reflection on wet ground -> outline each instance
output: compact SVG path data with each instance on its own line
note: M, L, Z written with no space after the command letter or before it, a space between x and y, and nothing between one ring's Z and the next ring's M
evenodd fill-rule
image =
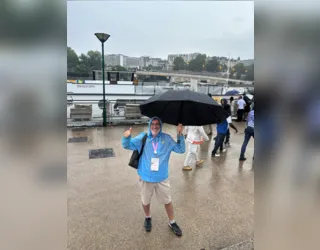
M219 157L211 159L211 151L213 146L212 135L210 141L201 145L200 158L206 161L200 166L188 172L181 171L185 156L172 153L170 160L170 177L172 197L176 219L183 231L183 236L178 238L168 229L165 209L153 198L151 208L153 219L153 228L151 233L146 233L143 228L144 216L140 202L138 178L135 170L128 166L130 152L121 148L121 140L125 127L90 128L76 131L69 129L67 135L67 139L73 137L88 137L87 142L77 143L68 143L68 223L69 249L220 249L249 240L253 237L254 214L253 210L254 196L254 185L253 158L254 140L249 141L246 155L247 161L239 162L239 155L244 136L244 124L236 123L240 133L231 132L231 147ZM88 152L93 149L112 148L115 157L95 159L89 159ZM175 138L175 126L164 125L163 131L170 134ZM133 126L133 135L147 130L147 126Z

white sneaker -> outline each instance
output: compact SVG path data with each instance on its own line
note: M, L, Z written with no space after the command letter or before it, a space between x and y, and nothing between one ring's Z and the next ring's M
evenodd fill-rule
M223 153L227 151L227 149L223 149L222 151Z
M215 157L219 157L220 155L221 154L217 153L216 152Z

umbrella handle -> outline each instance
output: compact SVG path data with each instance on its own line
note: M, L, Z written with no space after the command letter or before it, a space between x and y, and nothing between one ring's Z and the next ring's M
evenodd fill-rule
M183 104L184 104L182 100L180 103L179 112L178 121L178 125L181 124L183 125L182 120L182 116Z

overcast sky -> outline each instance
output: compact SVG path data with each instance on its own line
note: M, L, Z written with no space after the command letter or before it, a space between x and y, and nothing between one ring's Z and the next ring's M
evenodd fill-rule
M147 56L166 58L168 54L201 52L211 56L228 56L228 51L233 59L239 56L243 59L254 59L254 3L247 1L240 2L220 1L222 2L208 1L203 2L197 1L192 2L182 1L173 2L169 1L162 2L158 1L121 1L117 2L107 1L67 1L68 11L68 46L72 47L78 54L85 53L90 50L101 50L101 44L94 35L95 32L103 32L112 35L105 45L105 54L122 54L130 56Z

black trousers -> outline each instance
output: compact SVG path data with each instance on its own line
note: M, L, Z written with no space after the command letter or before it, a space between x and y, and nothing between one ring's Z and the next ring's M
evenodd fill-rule
M212 152L212 155L215 155L218 149L220 148L220 151L224 150L223 149L223 144L226 134L218 133L216 137L214 148Z
M238 109L237 112L237 121L239 122L243 120L244 110L242 109Z
M225 137L225 144L229 143L230 141L230 130L228 127L227 133Z

